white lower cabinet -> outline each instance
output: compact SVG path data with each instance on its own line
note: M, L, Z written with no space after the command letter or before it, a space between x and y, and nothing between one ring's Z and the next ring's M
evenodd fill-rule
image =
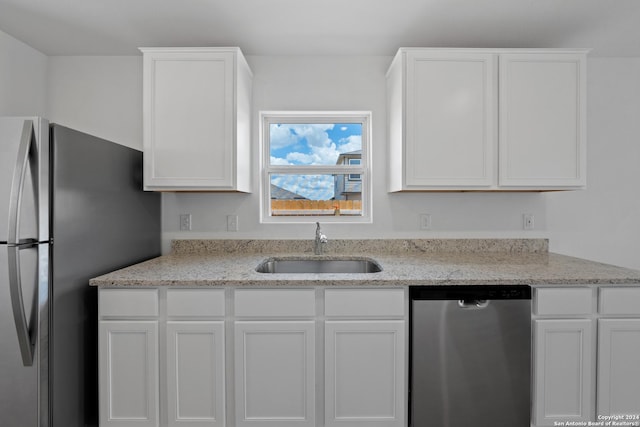
M404 341L404 321L327 321L325 325L325 426L362 426L399 427L404 426Z
M591 319L546 319L534 321L536 367L534 381L534 420L536 426L553 426L557 422L592 420L593 408L591 394L593 381L592 343L593 329Z
M406 290L401 288L326 289L322 288L230 289L160 287L156 288L99 289L99 359L100 427L111 427L402 427L406 426Z
M167 425L171 427L187 426L194 427L216 427L225 425L224 409L225 401L224 325L224 321L168 321L167 326L166 357L167 375L166 389L167 393Z
M99 406L100 426L136 427L154 427L158 425L159 418L158 411L159 378L158 361L158 321L99 321L99 385L100 401Z
M640 413L640 287L634 286L614 287L544 287L536 289L534 307L534 409L533 426L550 426L565 425L569 422L589 422L606 421L606 416L627 416L621 420L637 424Z
M599 415L640 415L640 319L599 319L598 324L598 384L597 407Z
M405 314L406 294L404 289L350 289L325 289L325 337L324 341L325 373L325 427L401 427L406 425L406 398L405 361L406 357Z
M234 323L235 337L235 391L236 427L253 425L302 427L315 425L315 321L238 321Z

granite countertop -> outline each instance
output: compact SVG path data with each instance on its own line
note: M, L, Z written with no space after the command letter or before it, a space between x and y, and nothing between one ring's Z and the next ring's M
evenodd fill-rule
M92 279L89 285L106 287L185 286L363 286L451 285L566 284L640 284L640 271L549 253L547 239L460 239L414 240L387 239L383 240L337 240L328 243L325 255L313 255L312 242L300 240L178 240L173 242L171 254L156 258ZM281 274L259 273L254 269L267 258L297 258L352 259L369 258L379 262L382 272L350 274Z

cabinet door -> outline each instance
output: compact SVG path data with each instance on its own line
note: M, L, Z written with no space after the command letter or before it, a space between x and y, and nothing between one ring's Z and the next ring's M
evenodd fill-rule
M496 107L495 84L496 80L495 55L490 54L455 52L424 52L411 50L407 55L406 109L405 176L407 189L436 186L455 187L490 187L494 182L495 130L495 113Z
M500 54L499 119L500 126L499 157L499 185L518 187L577 187L586 185L586 128L585 123L586 59L584 54L557 53L519 54Z
M539 426L551 426L560 421L591 421L593 415L592 392L593 365L592 361L593 347L593 332L592 321L587 319L566 319L560 320L553 319L549 320L535 320L534 325L535 330L534 345L535 349L534 368L534 425Z
M225 421L224 410L225 405L224 368L224 323L220 321L174 321L167 323L167 372L168 426L175 427L187 425L193 427L211 427L224 426Z
M236 426L241 427L253 425L280 427L284 425L294 427L315 425L315 358L314 354L315 342L315 323L311 321L236 321L235 325L235 368Z
M405 425L405 359L404 321L327 321L325 325L325 426L362 426L399 427Z
M598 415L640 415L640 319L600 319L598 323L598 387L597 391L598 399Z
M158 426L158 326L156 321L100 321L99 326L99 358L100 426L137 427L153 427Z
M144 161L145 189L194 189L211 188L232 189L234 185L233 173L234 137L234 53L183 49L181 51L173 50L144 52Z

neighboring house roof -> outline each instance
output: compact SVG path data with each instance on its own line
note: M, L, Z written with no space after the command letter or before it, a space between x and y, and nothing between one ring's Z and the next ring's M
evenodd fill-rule
M288 199L286 200L294 199L303 200L307 198L296 193L290 191L278 186L271 184L270 189L271 199Z
M362 150L357 150L355 151L347 152L340 154L336 162L336 164L343 164L343 160L346 158L354 158L361 157L362 153Z

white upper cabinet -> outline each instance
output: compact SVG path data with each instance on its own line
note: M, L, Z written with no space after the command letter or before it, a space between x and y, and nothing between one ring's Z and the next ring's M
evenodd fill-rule
M389 120L390 191L503 190L579 189L585 185L585 131L586 51L568 51L402 48L395 57L387 74L387 89Z
M494 54L435 50L411 49L401 51L394 60L388 74L389 109L391 177L391 191L427 189L433 187L469 187L488 188L494 184L495 130L495 102L491 94L495 92L496 70Z
M250 126L252 74L239 48L140 48L144 55L143 92L144 147L144 186L146 190L171 191L229 191L250 192Z
M585 168L586 164L585 139L586 93L586 58L584 54L566 53L511 53L500 55L499 103L500 155L499 186L545 188L585 186L586 182Z

